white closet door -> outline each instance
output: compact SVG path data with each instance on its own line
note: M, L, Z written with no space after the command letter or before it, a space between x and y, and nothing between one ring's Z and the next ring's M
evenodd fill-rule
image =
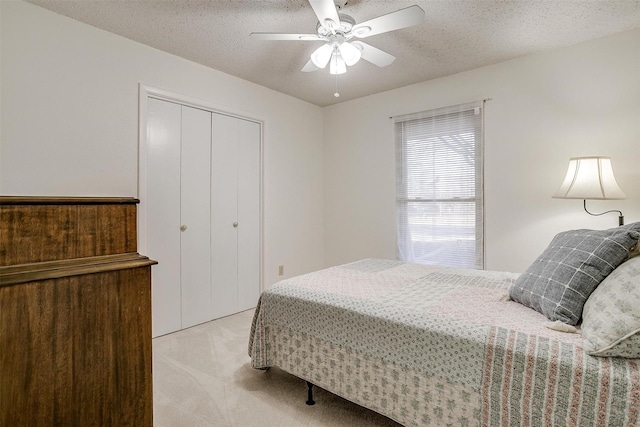
M152 328L154 337L181 329L181 306L175 302L180 301L180 232L179 228L180 220L180 161L181 119L181 105L149 98L148 100L147 183L146 193L147 254L150 258L158 261L158 265L154 267L152 285Z
M181 195L180 199L181 213L181 285L182 329L211 320L212 304L210 265L210 189L211 113L199 109L182 106L181 183Z
M261 124L172 102L148 98L148 134L146 158L147 182L145 195L147 251L150 257L157 260L152 287L153 309L153 337L162 335L254 307L258 301L260 284L261 186Z
M260 216L261 146L260 124L254 122L238 119L238 230L238 280L237 311L247 310L256 306L259 296L260 270Z
M238 244L237 239L237 227L242 227L237 216L237 202L238 189L237 178L238 144L237 118L213 113L212 118L211 186L211 269L213 300L213 319L232 314L237 312L237 278L238 274L237 261Z

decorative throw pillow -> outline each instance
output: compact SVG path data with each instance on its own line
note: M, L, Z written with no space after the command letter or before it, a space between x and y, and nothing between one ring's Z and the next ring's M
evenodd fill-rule
M607 230L574 230L561 233L555 236L549 246L523 274L519 276L510 291L510 298L538 311L553 321L558 320L571 325L576 325L580 320L584 304L589 296L602 280L627 258L631 248L636 245L640 236L640 222Z
M582 329L584 349L590 354L596 356L625 357L630 358L640 358L640 257L635 257L619 265L596 289L584 305Z

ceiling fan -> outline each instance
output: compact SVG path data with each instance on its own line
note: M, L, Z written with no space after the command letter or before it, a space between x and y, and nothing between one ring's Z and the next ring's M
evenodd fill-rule
M394 56L359 40L355 40L416 25L424 22L425 12L417 5L406 8L357 24L351 16L339 12L348 1L344 0L321 0L308 0L318 19L315 34L251 33L252 37L267 40L287 40L320 41L327 42L311 53L311 58L301 70L305 72L309 72L324 68L329 64L331 74L341 74L346 72L346 67L351 66L358 62L361 58L380 67L388 66L395 60Z

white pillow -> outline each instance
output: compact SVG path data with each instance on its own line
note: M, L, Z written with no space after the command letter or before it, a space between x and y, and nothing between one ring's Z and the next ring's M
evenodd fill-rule
M626 261L615 269L611 274L604 279L590 296L584 306L582 328L584 350L589 354L596 356L603 356L633 358L640 358L640 255Z

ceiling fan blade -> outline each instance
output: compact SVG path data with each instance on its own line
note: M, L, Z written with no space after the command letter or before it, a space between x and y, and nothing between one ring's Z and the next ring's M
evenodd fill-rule
M424 22L425 18L425 12L419 6L415 5L410 7L393 12L358 24L353 27L352 32L356 37L363 38L416 25Z
M396 58L392 55L385 52L377 48L363 42L359 41L354 41L351 43L361 50L361 58L366 60L370 62L379 67L384 67L389 65L394 62Z
M301 70L301 71L306 72L310 72L315 71L320 69L314 64L312 60L309 60Z
M251 33L250 36L256 38L264 40L289 40L296 41L305 40L309 41L324 40L324 39L315 34L294 34L272 33Z
M321 25L328 26L327 20L331 21L335 27L329 27L332 28L336 28L340 25L340 21L336 7L333 0L308 0Z

